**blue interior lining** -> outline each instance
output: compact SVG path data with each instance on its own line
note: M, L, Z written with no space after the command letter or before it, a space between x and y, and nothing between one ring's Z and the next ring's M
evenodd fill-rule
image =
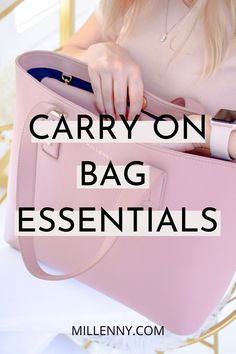
M64 73L60 71L55 69L49 68L40 67L36 68L28 69L28 73L32 76L39 81L42 81L45 77L56 79L60 81L60 82L64 82L62 78L62 74ZM82 79L72 76L72 78L69 84L72 86L82 89L89 92L93 93L93 91L92 87L90 83ZM153 119L157 119L162 120L164 119L160 119L157 115L151 113L144 110L141 111Z
M62 78L62 72L58 70L49 68L44 68L40 67L38 68L33 68L29 70L28 71L29 74L39 81L41 81L45 78L47 77L59 80L60 82L64 82ZM70 81L70 85L87 91L92 92L93 92L91 84L88 82L79 78L72 76L72 80Z

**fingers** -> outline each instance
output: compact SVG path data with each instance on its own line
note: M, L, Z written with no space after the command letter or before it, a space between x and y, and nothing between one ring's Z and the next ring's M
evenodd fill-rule
M129 109L128 120L133 120L137 114L138 115L139 115L141 111L144 104L143 93L144 95L143 83L141 78L135 79L134 78L130 76L128 80L128 88L129 100L130 104Z
M96 106L99 112L104 113L105 113L105 108L103 103L102 90L100 77L97 72L91 69L89 69L89 73L90 79L94 94Z
M114 107L117 119L118 117L119 119L119 115L123 115L126 116L127 104L127 77L115 77L113 81L113 93L114 93L113 97Z
M115 117L115 112L113 100L113 78L111 74L110 73L106 73L102 72L100 77L101 79L101 85L102 93L103 103L105 110L106 114L110 115L114 117Z
M120 65L104 64L99 66L89 66L89 72L91 83L94 93L96 105L99 112L103 114L107 114L118 118L121 114L130 120L134 119L136 115L139 115L145 103L143 97L143 84L140 71L137 65L131 65L127 67ZM127 103L129 100L129 108ZM127 110L128 112L128 118L127 115Z
M92 73L91 82L93 89L95 97L96 105L99 111L118 118L120 114L126 115L127 105L127 77L113 77L108 73L101 73L99 76L96 72Z

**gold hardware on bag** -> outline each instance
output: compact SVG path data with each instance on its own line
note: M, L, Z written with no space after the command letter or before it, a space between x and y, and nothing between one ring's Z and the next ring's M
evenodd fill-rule
M61 119L61 118L63 115L65 119L67 116L67 114L65 113L61 113L60 111L56 110L52 110L47 114L51 116L52 120L57 120ZM54 143L51 141L49 141L45 143L44 146L45 148L45 144L48 146L50 146ZM45 149L44 150L45 152Z
M68 75L62 74L61 77L64 83L68 85L72 80L72 76L70 75Z
M66 119L67 115L68 114L59 111L57 110L51 110L48 114L52 115L53 116L57 119L60 119L63 115Z

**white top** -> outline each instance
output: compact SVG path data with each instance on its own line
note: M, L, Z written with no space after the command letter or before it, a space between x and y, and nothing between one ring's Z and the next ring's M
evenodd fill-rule
M133 28L132 32L124 35L124 26L120 25L121 29L116 42L121 46L127 49L132 57L141 68L145 89L167 100L172 100L178 97L188 97L198 101L205 107L206 112L213 115L221 108L236 109L236 48L230 55L221 65L217 72L208 79L199 80L199 74L202 69L204 56L203 35L203 27L201 23L197 24L181 52L176 56L168 68L168 64L175 51L184 40L187 32L185 25L188 16L191 16L191 10L180 0L170 0L167 29L169 30L175 23L179 23L170 32L166 41L162 43L161 39L165 32L165 25L167 10L167 0L159 0L157 1L147 1L145 7L138 16ZM98 21L102 24L102 13L99 4L95 11Z

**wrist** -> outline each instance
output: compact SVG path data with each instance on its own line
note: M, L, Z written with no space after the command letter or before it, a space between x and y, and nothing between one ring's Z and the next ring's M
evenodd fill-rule
M195 143L193 144L194 148L203 148L210 149L210 143L211 125L210 123L211 117L207 115L205 115L205 143ZM192 121L196 122L200 122L201 120L201 116L199 115L192 115L189 117Z

